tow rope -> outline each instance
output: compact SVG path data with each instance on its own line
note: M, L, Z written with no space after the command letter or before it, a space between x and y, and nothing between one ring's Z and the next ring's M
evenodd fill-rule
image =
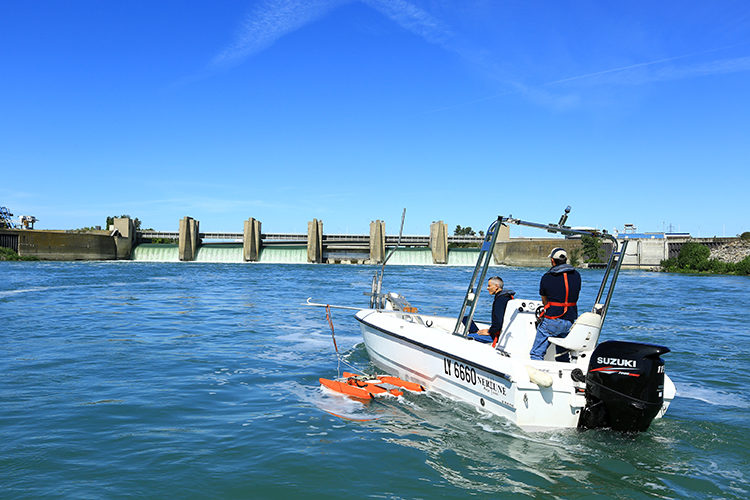
M336 354L338 355L339 354L335 338L334 327L332 320L332 316L330 308L330 305L327 304L325 307L326 313L326 318L329 324L331 330L333 342Z
M338 349L336 340L335 335L334 324L333 324L331 308L329 304L325 305L326 314L326 318L330 327L332 338L337 359L337 377L341 378L341 365L342 363L351 369L355 371L363 371L344 360L341 354Z

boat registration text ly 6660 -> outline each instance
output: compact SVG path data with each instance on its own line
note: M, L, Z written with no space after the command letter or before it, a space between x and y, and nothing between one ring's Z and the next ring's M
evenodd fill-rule
M507 394L505 386L491 379L485 377L477 373L475 368L466 365L450 358L444 357L444 370L445 374L475 386L479 385L484 391L496 396L506 396Z
M447 358L444 358L444 372L448 375L475 385L477 384L477 374L475 369L451 359Z

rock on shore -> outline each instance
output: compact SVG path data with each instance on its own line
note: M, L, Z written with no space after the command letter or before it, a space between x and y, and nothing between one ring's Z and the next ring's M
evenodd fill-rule
M750 240L741 240L737 240L717 247L711 250L710 259L716 259L725 262L735 263L739 262L750 255Z

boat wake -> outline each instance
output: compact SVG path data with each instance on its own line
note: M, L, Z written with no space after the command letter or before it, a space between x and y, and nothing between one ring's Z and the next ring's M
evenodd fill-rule
M129 286L129 284L124 282L113 282L115 283L102 284L98 283L84 284L62 285L40 286L0 291L0 299L17 295L31 293L55 291L69 289L96 288L106 288L110 289L116 287Z
M738 393L723 392L684 382L680 384L680 396L686 398L697 400L715 406L732 407L745 409L750 407L750 401Z

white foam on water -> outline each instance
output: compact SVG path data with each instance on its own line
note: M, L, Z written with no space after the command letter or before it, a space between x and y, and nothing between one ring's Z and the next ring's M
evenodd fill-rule
M244 263L243 250L242 246L214 246L204 245L199 248L195 257L194 262L219 263Z
M31 288L12 290L0 291L0 298L7 297L24 293L29 293L49 290L53 287L33 287Z
M429 266L433 265L432 258L432 254L430 248L397 248L392 254L388 261L388 265L422 265Z
M750 408L750 402L740 394L727 392L704 388L704 387L688 383L680 383L678 387L678 392L677 397L693 399L717 406L721 406L741 408Z
M115 282L108 284L79 284L71 285L45 286L33 287L11 290L6 290L0 291L0 298L8 297L21 294L27 293L44 292L56 290L70 289L91 288L102 287L113 288L111 287L130 285L127 283Z
M348 420L365 421L374 420L380 417L371 412L367 404L353 399L345 395L339 394L319 384L313 388L303 388L300 386L296 393L297 393L302 401L306 402L331 415Z
M133 261L159 262L175 262L179 261L179 249L177 245L147 244L142 244L137 246L133 249L132 258Z
M306 246L281 246L277 247L265 247L261 249L258 259L258 263L307 263L307 250Z

